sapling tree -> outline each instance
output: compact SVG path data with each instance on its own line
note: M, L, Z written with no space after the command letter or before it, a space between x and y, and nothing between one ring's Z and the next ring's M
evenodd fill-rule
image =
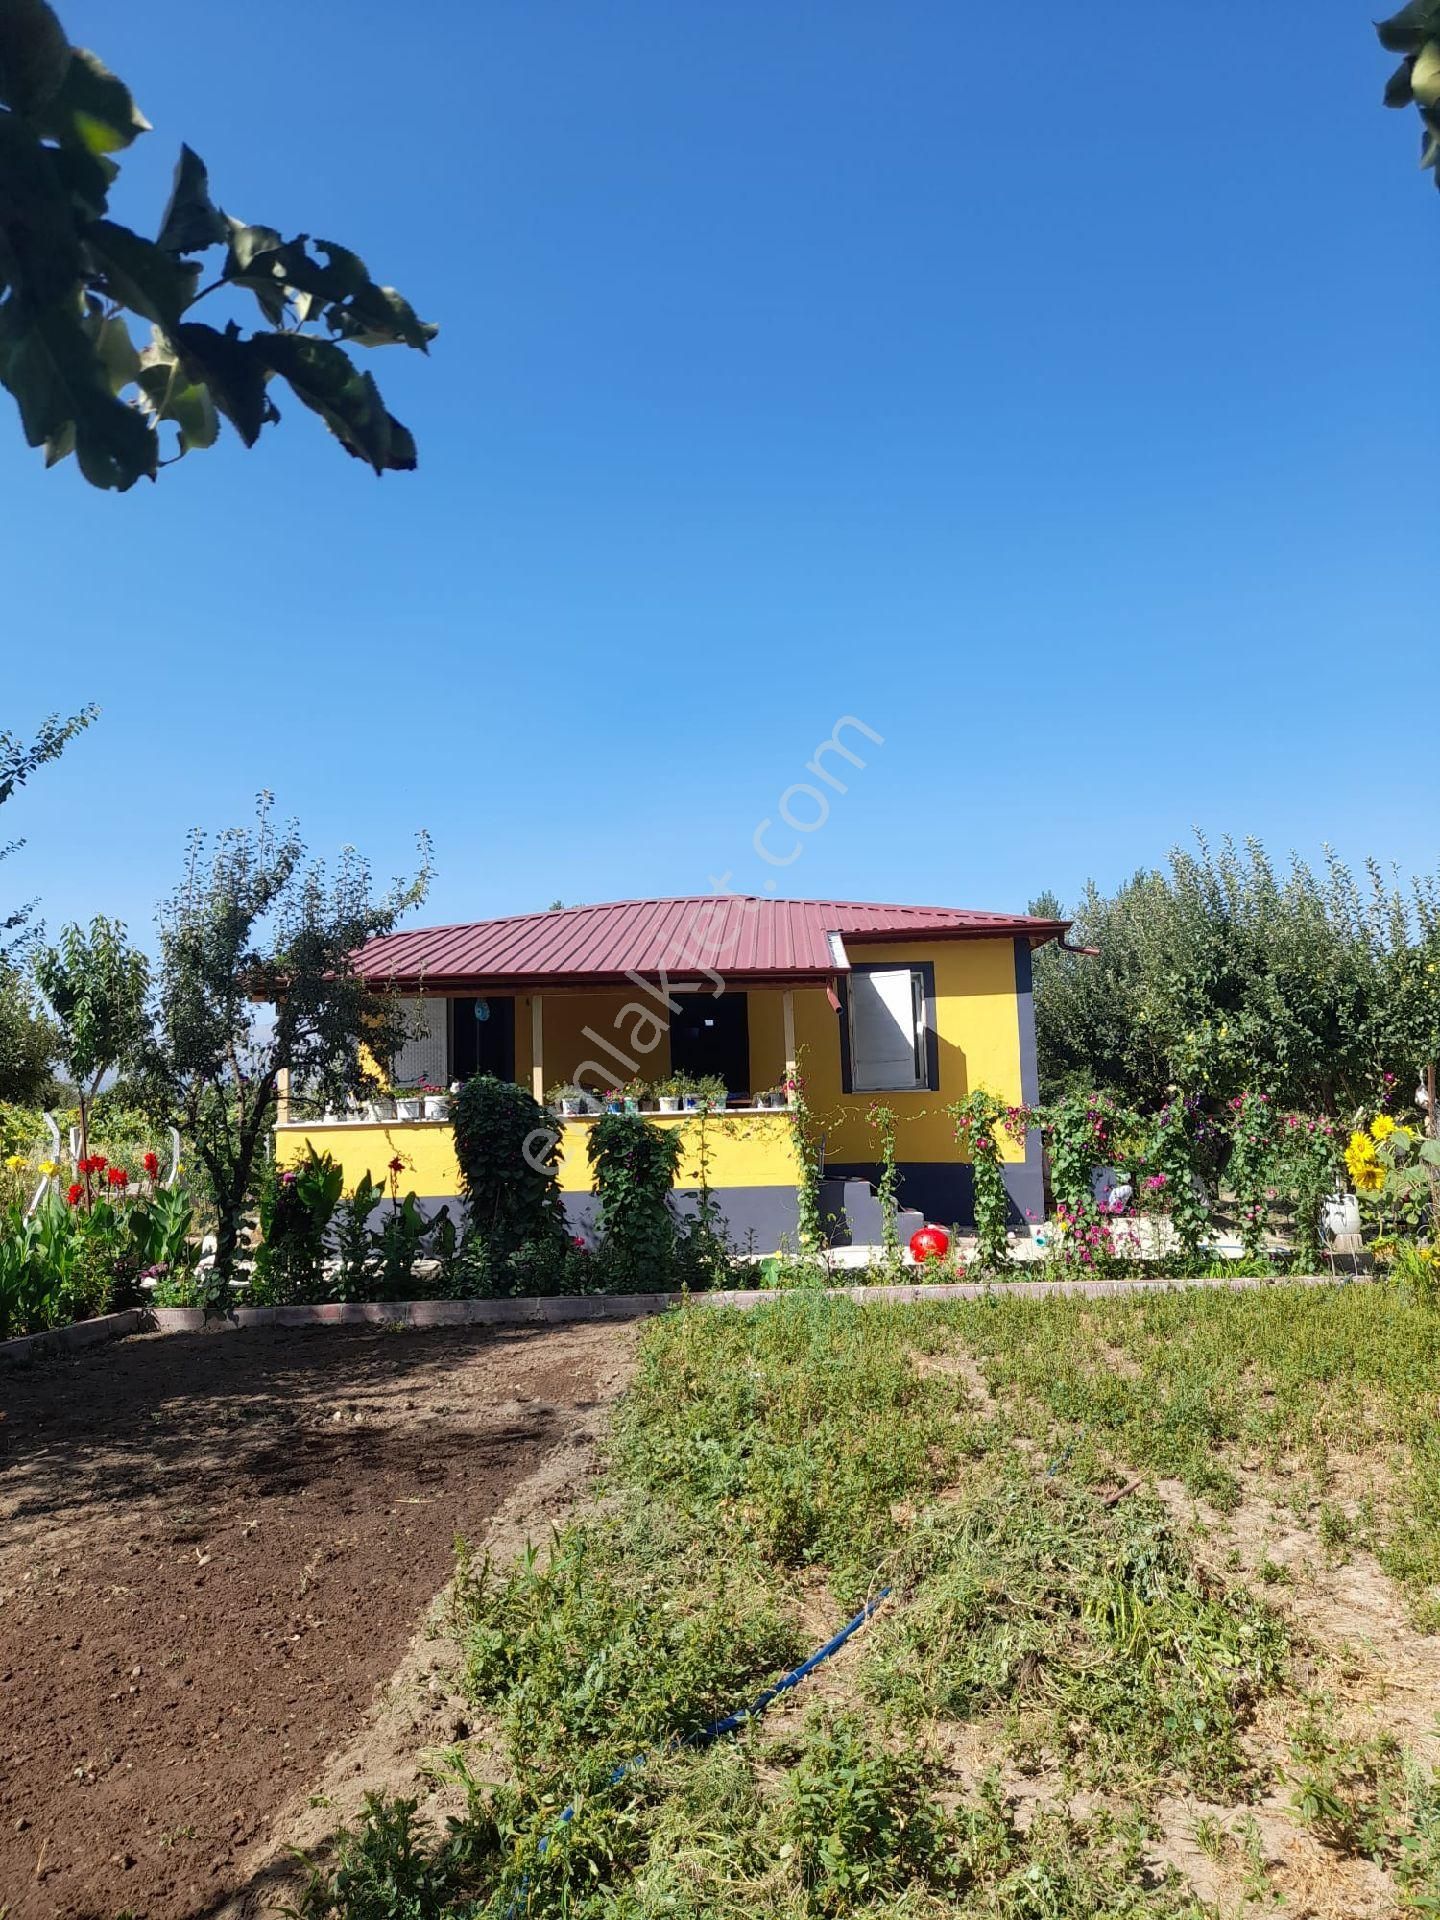
M420 835L418 872L377 895L368 863L347 847L332 872L310 858L296 826L275 827L268 793L260 795L256 826L224 832L213 840L191 833L183 881L160 912L158 960L150 1022L134 1060L142 1099L155 1119L180 1129L206 1173L217 1216L216 1275L222 1294L231 1279L259 1152L273 1120L280 1074L332 1100L357 1091L364 1082L363 1046L376 1059L389 1059L406 1036L401 1004L381 983L359 973L355 955L367 941L392 931L403 914L424 899L430 877L429 838Z
M35 979L56 1023L58 1055L74 1084L78 1106L82 1164L88 1203L90 1170L89 1137L90 1108L106 1075L134 1054L144 1030L148 967L145 956L129 945L124 925L97 915L87 931L72 922L63 929L57 944L37 947L33 962Z
M100 710L92 704L64 720L56 713L45 718L33 740L24 739L7 730L0 731L0 806L8 802L39 768L57 759L72 739L91 724ZM0 961L13 960L18 947L22 945L34 903L12 907L0 914ZM0 862L24 845L24 841L0 842Z
M214 445L223 415L248 447L279 413L272 388L281 382L324 422L346 451L381 473L418 464L413 436L385 407L372 375L356 365L346 348L400 344L425 352L435 331L393 287L376 284L360 257L340 245L234 219L212 201L205 164L182 145L171 194L151 239L112 218L108 199L120 168L114 157L150 128L125 84L88 50L74 47L47 0L6 0L0 7L0 381L14 396L28 444L44 448L47 466L74 453L84 478L96 487L123 490L189 451ZM256 301L266 326L247 333L232 314L235 298Z

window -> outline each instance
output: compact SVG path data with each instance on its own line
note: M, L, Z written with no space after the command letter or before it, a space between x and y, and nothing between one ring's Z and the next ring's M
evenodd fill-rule
M895 967L875 965L856 965L844 983L841 1033L843 1090L850 1092L911 1091L938 1088L938 1050L935 1030L933 968L927 963Z
M424 1083L443 1088L448 1083L447 1004L443 998L406 999L402 1004L407 1037L395 1054L391 1083L399 1088Z

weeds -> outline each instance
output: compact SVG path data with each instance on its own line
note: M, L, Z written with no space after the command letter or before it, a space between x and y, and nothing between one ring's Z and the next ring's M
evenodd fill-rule
M1116 1479L1116 1469L1172 1473L1196 1490L1233 1500L1240 1449L1272 1462L1301 1459L1322 1483L1329 1449L1411 1449L1417 1475L1434 1402L1433 1332L1379 1314L1371 1290L1077 1303L1015 1301L919 1310L784 1293L744 1313L685 1310L646 1328L635 1382L615 1419L606 1479L594 1504L504 1573L462 1559L456 1606L470 1692L500 1784L482 1787L463 1772L468 1811L442 1833L424 1829L412 1802L379 1801L305 1889L304 1920L737 1920L964 1914L983 1920L1201 1920L1204 1909L1177 1873L1154 1866L1149 1808L1178 1788L1234 1803L1265 1784L1244 1737L1259 1699L1285 1684L1288 1654L1280 1619L1237 1579L1202 1572L1162 1501ZM1440 1915L1440 1789L1394 1748L1327 1745L1318 1712L1298 1728L1292 1774L1298 1814L1324 1843L1379 1857L1415 1910ZM884 1583L893 1596L830 1668L818 1701L706 1745L706 1724L751 1699L818 1639ZM1055 1799L1022 1822L998 1772L969 1782L943 1760L943 1730L979 1720L1008 1764L1102 1797L1083 1818ZM1247 1901L1272 1899L1258 1826L1241 1818L1196 1838L1243 1869ZM1419 1574L1440 1534L1440 1494L1433 1533L1406 1549ZM953 1349L957 1332L980 1360L993 1400ZM1262 1581L1285 1578L1267 1556Z

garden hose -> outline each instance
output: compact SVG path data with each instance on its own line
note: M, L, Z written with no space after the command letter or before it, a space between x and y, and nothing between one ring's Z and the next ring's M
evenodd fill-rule
M842 1647L892 1593L889 1586L880 1589L835 1635L808 1658L747 1705L716 1720L691 1735L674 1738L652 1752L640 1754L613 1769L607 1784L613 1786L657 1757L687 1747L701 1748L763 1713L780 1695L793 1688ZM574 1818L579 1802L572 1802L558 1815L549 1832L540 1838L536 1859L543 1859L553 1836ZM519 1913L528 1891L529 1875L527 1871L504 1919L511 1920Z

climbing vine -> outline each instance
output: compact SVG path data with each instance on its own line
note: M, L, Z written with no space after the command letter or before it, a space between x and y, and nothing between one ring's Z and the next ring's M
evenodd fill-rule
M797 1236L801 1253L817 1254L824 1248L826 1241L825 1223L821 1211L820 1191L823 1168L821 1141L815 1118L807 1101L803 1068L805 1055L802 1049L797 1061L795 1074L783 1084L790 1101L789 1117L792 1142L799 1170L797 1194Z
M896 1117L893 1110L881 1103L872 1103L868 1112L868 1121L878 1140L881 1171L875 1188L881 1214L883 1263L887 1271L898 1271L902 1263L898 1229L899 1189L900 1176L896 1158Z
M1032 1116L1025 1109L1009 1107L983 1088L976 1088L963 1100L952 1103L946 1108L953 1122L957 1144L971 1161L978 1263L983 1267L1000 1268L1009 1262L1008 1234L1010 1202L1003 1175L1000 1137L1003 1130L1022 1143Z

